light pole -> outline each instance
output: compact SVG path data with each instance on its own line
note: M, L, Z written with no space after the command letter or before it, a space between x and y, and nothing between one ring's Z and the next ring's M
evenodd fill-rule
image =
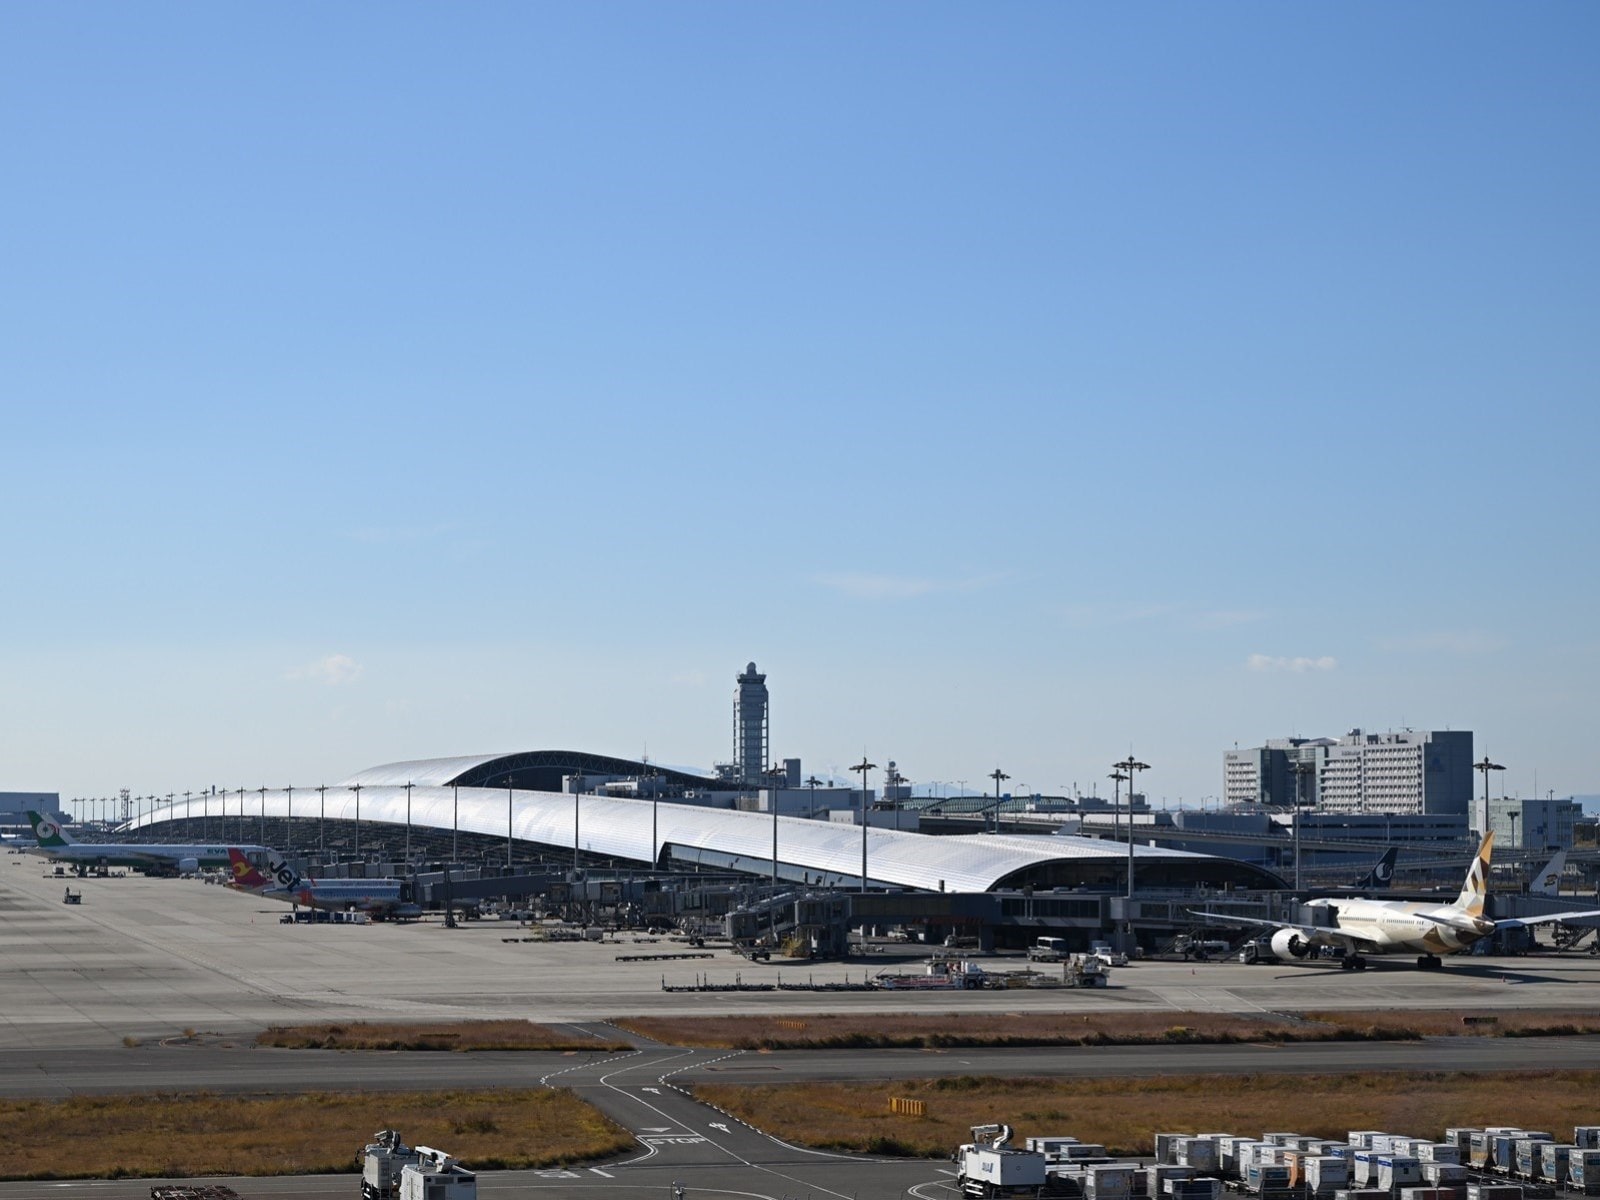
M653 770L645 776L651 793L652 815L652 873L656 870L659 860L658 807L661 775Z
M325 799L326 785L319 785L317 789L319 793L319 830L318 849L320 858L325 858Z
M1001 792L1001 782L1010 778L1010 776L997 767L988 777L993 779L995 783L995 799L994 812L995 830L998 835L999 829L999 811Z
M786 771L781 765L775 764L767 770L768 784L768 801L772 811L772 843L771 872L772 884L776 887L778 883L778 788L779 781L786 779Z
M861 806L860 810L862 829L862 862L860 882L860 890L863 895L867 891L868 875L868 844L867 831L868 827L867 798L867 773L877 767L864 756L862 762L850 767L851 771L861 773Z
M513 785L513 778L508 772L508 821L507 854L506 865L509 873L513 865L514 798Z
M1129 781L1130 777L1119 770L1114 770L1108 777L1114 781L1114 805L1113 809L1114 825L1114 840L1118 840L1120 833L1120 783Z
M413 783L409 781L405 786L406 794L406 826L405 849L405 861L409 872L411 861L411 833L412 829L411 812L411 802Z
M245 789L242 786L238 789L239 803L239 839L242 844L245 840L246 836L245 811L244 804Z
M1149 765L1136 759L1130 754L1126 760L1113 764L1115 768L1126 773L1129 785L1128 858L1127 887L1127 898L1131 902L1134 895L1134 848L1133 825L1133 807L1136 772L1149 769ZM1130 936L1132 931L1132 913L1130 902L1128 918Z
M815 819L815 791L822 781L813 774L805 781L807 786L810 791L810 799L808 809L808 819Z
M1505 771L1504 765L1492 762L1486 754L1483 759L1474 765L1474 769L1482 772L1484 784L1483 819L1483 827L1480 832L1485 835L1490 832L1491 827L1489 803L1489 789L1490 771Z
M187 791L183 793L186 803L186 825L191 820L190 800L191 792ZM123 819L126 820L126 814Z
M454 784L453 789L453 826L452 863L459 862L459 784Z
M265 793L268 789L264 786L257 788L260 798L259 832L261 844L265 846Z
M574 834L573 871L576 876L579 866L580 829L581 811L581 797L584 780L581 772L574 777Z
M292 853L292 798L293 788L291 784L285 788L286 796L285 843L285 853L286 857Z
M347 786L347 790L353 790L355 794L355 809L354 856L359 859L360 851L360 796L363 785L359 784Z
M1296 777L1296 792L1293 816L1294 860L1294 885L1297 891L1301 888L1301 819L1304 807L1303 781L1315 773L1316 768L1315 764L1301 760L1295 763L1294 770Z

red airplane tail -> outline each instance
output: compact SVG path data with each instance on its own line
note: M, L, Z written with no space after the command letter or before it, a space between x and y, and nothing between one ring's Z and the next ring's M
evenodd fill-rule
M272 881L264 875L259 870L238 848L230 847L228 851L233 878L229 886L246 890L261 890L272 886Z

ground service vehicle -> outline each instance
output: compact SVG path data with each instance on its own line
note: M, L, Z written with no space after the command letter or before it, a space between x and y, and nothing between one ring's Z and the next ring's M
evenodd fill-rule
M987 1124L971 1127L973 1142L960 1146L955 1155L958 1179L963 1195L969 1197L993 1197L1035 1195L1046 1183L1046 1156L1039 1152L1006 1148L1013 1130L1005 1124Z

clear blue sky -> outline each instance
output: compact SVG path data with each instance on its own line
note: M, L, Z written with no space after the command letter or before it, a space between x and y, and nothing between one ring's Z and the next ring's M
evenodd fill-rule
M869 755L918 781L978 781L998 764L1031 791L1090 785L1132 748L1155 801L1217 794L1223 750L1274 736L1394 728L1472 728L1513 791L1600 792L1595 463L1600 430L1600 8L1592 4L651 4L9 5L0 11L1 246L0 786L80 795L325 782L392 758L569 746L703 765L730 753L733 677L750 658L772 674L774 749L820 772Z

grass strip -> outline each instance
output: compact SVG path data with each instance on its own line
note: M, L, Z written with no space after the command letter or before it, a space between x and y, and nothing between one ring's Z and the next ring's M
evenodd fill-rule
M818 1149L914 1157L947 1157L977 1123L1006 1122L1014 1126L1019 1147L1026 1137L1068 1135L1105 1146L1114 1154L1151 1155L1155 1131L1226 1132L1257 1136L1267 1130L1290 1130L1307 1136L1343 1139L1351 1129L1380 1129L1416 1136L1439 1137L1447 1126L1498 1124L1551 1131L1562 1140L1574 1125L1600 1122L1600 1071L1539 1072L1197 1076L1073 1080L960 1076L933 1080L765 1085L695 1084L695 1095L778 1137ZM890 1113L889 1100L896 1097L926 1101L926 1116L912 1117Z
M593 1051L604 1052L632 1049L630 1044L619 1039L603 1040L576 1036L523 1020L486 1020L482 1021L395 1023L322 1023L270 1027L256 1037L257 1046L298 1049L454 1051Z
M424 1144L447 1150L472 1169L538 1168L608 1157L634 1145L634 1138L571 1093L546 1089L498 1090L419 1093L308 1093L291 1096L238 1096L207 1093L93 1097L43 1101L0 1100L0 1179L244 1176L353 1172L359 1169L359 1154L374 1131L394 1127L413 1145Z
M1356 1012L1314 1012L1241 1016L1213 1013L1158 1011L1069 1013L967 1013L775 1016L619 1018L613 1024L666 1044L724 1049L903 1048L1002 1047L1155 1044L1168 1043L1209 1044L1412 1040L1429 1036L1527 1036L1600 1032L1600 1011L1582 1010L1496 1012L1483 1024L1483 1014L1456 1011Z

